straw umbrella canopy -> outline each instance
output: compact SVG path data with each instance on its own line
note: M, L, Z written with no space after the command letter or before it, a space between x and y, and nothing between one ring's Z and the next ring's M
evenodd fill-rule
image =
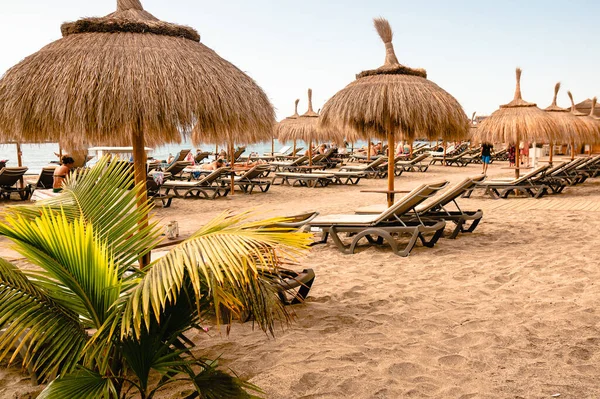
M583 142L589 139L592 132L589 125L582 120L576 117L569 109L565 109L557 106L557 96L561 86L559 82L555 84L553 101L551 105L544 109L548 114L552 116L558 126L558 134L556 138L570 143L572 141ZM550 150L549 162L552 164L554 142L549 142Z
M117 0L117 11L101 18L84 18L75 22L64 23L61 28L63 37L29 56L6 72L0 83L0 131L15 133L29 141L51 139L62 142L91 142L95 144L122 145L128 144L134 147L135 182L142 185L146 178L146 163L145 145L153 146L181 141L181 134L191 133L193 142L208 138L225 141L263 139L270 136L274 120L274 110L266 95L252 79L200 42L200 35L192 28L161 21L143 9L139 0ZM138 200L144 203L146 195L144 191Z
M392 42L393 33L388 21L382 18L375 18L374 25L385 45L386 53L384 65L376 69L363 71L356 76L356 80L337 93L324 105L320 122L323 127L354 130L362 137L367 139L371 136L387 139L389 148L393 149L395 140L414 140L415 136L426 137L441 136L443 131L451 135L466 135L468 131L468 119L458 101L452 96L427 78L426 70L420 69L413 69L400 64L395 54ZM394 202L394 162L388 162L388 206Z
M308 144L308 148L309 166L312 166L312 141L330 139L339 142L344 142L344 137L340 130L332 128L323 128L319 126L319 121L320 117L318 113L314 112L312 102L312 89L308 88L308 110L303 114L285 124L281 124L278 129L278 136L280 141L298 140L302 140Z
M510 103L503 105L480 123L477 128L476 139L489 142L503 142L514 143L518 150L520 141L541 142L554 142L557 133L559 129L552 116L538 108L536 104L527 102L522 99L520 86L521 68L516 68L516 88L514 98ZM519 178L519 152L517 149L516 154L516 159L515 176Z
M571 146L571 160L573 160L575 155L575 148L574 150L575 143L581 144L584 143L592 143L597 141L600 134L600 126L595 118L585 113L578 111L575 105L572 94L569 90L567 93L571 102L571 114L575 116L579 120L583 122L588 128L587 134L583 137L577 137L573 135L570 142Z

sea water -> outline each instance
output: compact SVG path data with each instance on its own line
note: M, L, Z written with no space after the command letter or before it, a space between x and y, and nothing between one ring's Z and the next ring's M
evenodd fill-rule
M46 143L42 144L21 144L22 161L23 166L29 167L27 174L39 174L42 168L54 161L58 161L59 146L57 143ZM204 151L214 153L216 146L220 152L225 146L218 146L208 144L204 144L200 146L194 146L190 143L175 144L157 147L147 154L155 159L164 160L168 159L171 153L174 157L182 149L191 149L193 154L198 147ZM18 166L16 144L0 144L0 160L8 160L7 166ZM246 150L243 155L247 155L251 153L257 153L262 156L265 153L270 153L272 144L269 142L246 145ZM274 145L275 152L278 152L284 145L293 146L293 142L285 143L281 143L275 140ZM366 142L355 142L354 148L366 147ZM302 142L298 141L296 146L306 148L306 144ZM97 158L95 157L87 164L92 165L97 162ZM89 152L91 156L96 155L92 152Z

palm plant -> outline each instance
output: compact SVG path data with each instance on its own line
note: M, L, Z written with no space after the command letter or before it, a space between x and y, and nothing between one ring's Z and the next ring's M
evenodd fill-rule
M152 205L136 206L136 195L143 187L137 186L132 189L131 173L126 165L102 159L91 171L68 178L61 196L34 204L8 207L1 216L0 235L10 238L21 254L38 268L24 271L0 258L0 357L14 361L22 353L22 363L42 381L50 382L39 398L152 398L164 385L186 380L194 389L189 398L247 398L258 389L217 368L216 362L196 357L191 351L193 344L184 333L200 326L209 316L229 327L232 318L250 313L263 331L272 334L277 321L288 323L289 316L278 297L272 277L283 262L297 255L307 247L310 234L290 233L274 227L263 227L286 220L278 218L250 223L248 213L237 215L225 213L210 222L163 257L151 263L142 270L136 268L137 259L151 251L160 242L160 229L155 221L146 226L142 223L152 211Z

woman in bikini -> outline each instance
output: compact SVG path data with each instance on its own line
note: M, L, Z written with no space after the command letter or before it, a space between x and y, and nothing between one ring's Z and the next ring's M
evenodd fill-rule
M62 164L54 170L53 179L53 192L57 193L62 190L62 185L74 164L74 159L68 156L63 156L62 160Z

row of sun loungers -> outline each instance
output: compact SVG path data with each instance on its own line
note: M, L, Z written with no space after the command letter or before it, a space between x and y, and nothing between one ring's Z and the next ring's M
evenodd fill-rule
M347 254L354 253L361 241L365 241L370 245L388 244L396 254L407 257L419 240L425 247L432 247L443 235L448 221L455 226L449 238L455 238L460 233L469 233L474 231L483 216L482 211L462 211L456 200L468 190L483 180L484 176L475 176L464 180L446 191L443 195L437 196L438 192L448 185L446 181L423 184L416 188L389 208L371 207L357 209L356 214L330 215L318 217L307 223L312 230L321 230L321 240L317 244L326 243L330 236L339 250ZM400 241L404 236L409 236L408 242ZM454 204L456 209L450 211L449 204ZM341 237L345 233L348 237Z

